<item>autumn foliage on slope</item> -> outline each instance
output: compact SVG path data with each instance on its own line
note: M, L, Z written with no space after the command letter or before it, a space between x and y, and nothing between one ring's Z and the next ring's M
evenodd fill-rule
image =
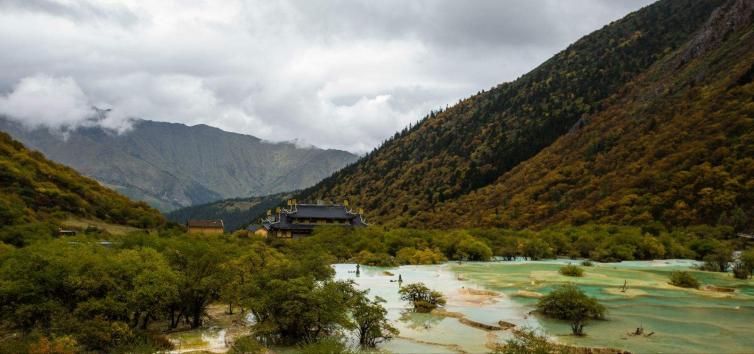
M134 202L65 166L53 162L47 159L39 152L29 150L6 134L0 131L0 229L4 226L25 224L70 216L99 219L106 222L139 227L154 227L164 223L164 218L159 212L142 202Z
M753 0L737 0L720 9L687 45L663 59L608 101L606 109L585 119L585 125L564 136L533 158L519 165L493 184L445 205L434 213L425 213L414 219L414 223L437 226L482 225L488 226L529 227L564 222L578 224L588 222L632 224L643 224L659 221L667 225L682 226L695 224L728 225L739 231L751 230L754 225L754 79L754 29L752 23Z
M442 204L492 183L515 166L535 155L571 129L582 117L602 111L606 100L658 60L679 47L709 18L710 13L724 1L664 0L642 9L583 38L521 78L477 94L446 110L433 113L417 125L398 133L377 150L301 194L299 200L325 199L338 201L346 199L365 208L369 219L375 222L406 225L417 219L418 214L435 211Z

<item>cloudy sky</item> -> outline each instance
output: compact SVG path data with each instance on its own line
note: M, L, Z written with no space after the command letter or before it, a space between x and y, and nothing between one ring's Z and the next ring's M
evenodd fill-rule
M653 0L302 0L298 1L244 0L129 0L0 0L0 113L31 126L65 129L91 123L92 106L112 109L100 125L125 132L134 117L193 125L201 123L274 141L291 140L362 153L378 145L386 137L436 108L522 75L581 36L646 5Z

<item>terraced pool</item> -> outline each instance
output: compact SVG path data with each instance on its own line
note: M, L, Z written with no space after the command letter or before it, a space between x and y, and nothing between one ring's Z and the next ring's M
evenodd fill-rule
M711 290L692 290L676 288L666 283L670 272L679 269L690 269L694 262L685 260L633 262L610 264L595 263L593 267L585 267L585 277L575 278L562 276L556 270L568 261L553 261L472 263L386 268L362 267L357 277L354 264L334 265L338 279L353 279L362 289L370 289L370 294L386 299L389 315L401 332L400 338L382 345L381 349L396 352L488 352L491 345L508 337L508 331L487 331L461 322L458 316L476 322L494 325L502 320L519 326L544 330L556 340L573 345L622 348L636 353L654 352L661 353L732 353L751 352L754 347L754 282L736 280L727 274L692 271L702 284L735 289L732 294ZM528 314L534 307L537 297L563 282L573 282L603 303L609 310L607 321L593 321L586 329L587 337L570 337L568 324ZM446 310L453 316L408 313L406 302L399 300L397 278L400 273L405 283L420 282L444 293L448 299ZM642 326L646 333L655 332L650 336L632 336L628 333ZM621 289L625 282L627 289L624 293Z

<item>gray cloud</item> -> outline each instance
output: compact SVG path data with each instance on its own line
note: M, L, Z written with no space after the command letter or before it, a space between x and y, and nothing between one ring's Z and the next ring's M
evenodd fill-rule
M64 17L74 21L101 21L104 23L127 25L134 24L137 20L137 16L126 8L119 6L112 5L102 6L87 1L69 2L63 2L52 0L0 0L0 9L27 11L31 13L45 13L54 16Z
M584 35L651 2L647 0L506 0L494 1L414 0L341 0L301 1L231 0L227 1L191 0L131 1L118 6L109 1L0 0L0 45L0 112L31 125L76 126L78 120L91 123L81 103L113 109L100 124L125 130L131 117L195 124L202 123L271 140L296 140L320 146L364 152L434 108L448 105L475 92L518 77ZM30 84L47 84L45 94L29 92Z

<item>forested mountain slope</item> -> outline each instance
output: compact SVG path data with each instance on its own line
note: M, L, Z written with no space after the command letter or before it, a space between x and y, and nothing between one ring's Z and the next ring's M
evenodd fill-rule
M624 87L658 60L680 47L704 24L714 9L725 1L662 0L609 25L581 39L531 72L514 81L477 94L444 111L432 114L416 126L398 133L378 149L361 160L302 193L298 199L348 199L365 208L370 219L377 222L404 225L417 220L417 215L435 210L442 204L492 183L514 167L532 157L571 129L582 118L606 110L606 99L624 91Z
M244 198L234 198L198 205L183 208L175 210L166 214L166 217L170 220L184 225L190 219L219 219L223 220L226 232L232 232L248 225L256 220L260 215L264 215L266 211L274 208L294 196L294 192L285 192L267 196L263 196Z
M583 126L567 134L533 158L521 164L492 184L444 205L436 211L414 219L413 223L437 226L502 225L513 227L538 226L560 222L582 223L589 222L635 224L660 221L667 225L714 224L730 225L739 230L751 230L754 225L754 67L754 0L737 0L720 9L687 45L664 58L605 103L606 109L585 118Z
M292 143L270 143L252 136L228 132L204 125L191 126L142 120L135 122L132 130L122 134L95 127L78 129L67 132L66 139L46 129L29 130L12 121L0 119L0 130L7 132L30 147L39 150L51 159L72 167L83 174L96 179L134 199L142 200L164 211L223 199L283 192L311 186L327 176L357 159L355 155L344 151L299 147Z
M0 234L4 233L3 228L15 225L23 225L48 220L55 217L64 218L69 215L77 217L98 219L110 223L142 227L153 227L164 223L164 218L158 211L141 202L135 202L101 185L92 179L82 176L72 169L48 160L39 152L26 149L20 142L14 140L4 133L0 132Z

